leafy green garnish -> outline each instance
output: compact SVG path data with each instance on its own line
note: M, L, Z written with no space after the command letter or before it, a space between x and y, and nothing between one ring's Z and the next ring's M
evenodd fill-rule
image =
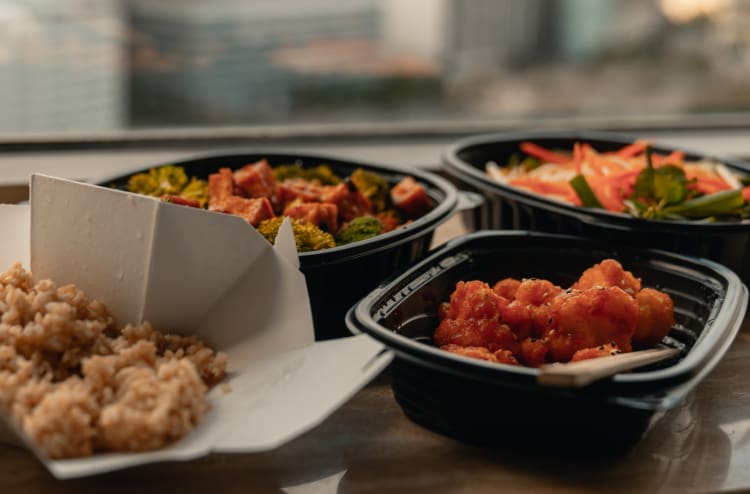
M684 219L688 217L700 218L717 214L728 214L728 208L736 209L733 201L711 200L705 202L699 201L696 205L691 204L702 197L695 198L697 193L689 188L691 182L687 178L683 168L672 164L665 164L657 168L653 167L651 146L647 146L646 151L647 167L641 171L636 179L634 189L629 199L624 202L631 215L648 219Z
M570 180L570 184L573 188L580 199L582 204L582 206L592 208L604 208L596 196L585 178L581 173Z
M714 221L715 217L728 216L748 217L748 209L740 189L726 190L702 196L696 191L689 188L691 181L687 180L684 170L678 166L666 164L655 169L652 164L650 145L646 149L647 167L639 173L631 197L624 201L629 213L635 216L648 219L669 220L695 220Z
M651 206L659 204L666 205L678 203L685 200L688 195L688 182L684 170L677 165L665 164L657 169L653 168L651 147L647 145L646 152L647 167L640 172L636 180L634 189L631 199L640 200Z
M636 180L633 197L649 202L656 203L673 204L681 202L687 198L688 192L686 175L683 169L674 165L665 165L657 169L647 168L641 171Z
M539 168L542 164L542 160L535 158L532 156L524 156L522 159L518 153L511 154L507 164L508 168L515 168L513 167L521 168L527 173L536 168Z
M541 166L542 161L532 156L526 156L521 158L518 153L513 153L510 157L507 166L510 167L522 167L524 172L529 172Z
M542 165L541 160L533 157L525 157L521 163L521 164L526 172L532 171Z
M703 218L713 216L721 216L737 214L742 214L742 210L745 203L740 189L734 189L717 192L712 194L706 195L664 208L662 214L667 217L671 215L681 216L685 218Z

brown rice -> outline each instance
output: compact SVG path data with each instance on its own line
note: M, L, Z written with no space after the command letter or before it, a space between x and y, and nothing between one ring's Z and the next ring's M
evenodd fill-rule
M0 276L0 406L50 458L78 457L105 451L140 451L156 449L188 434L208 408L206 389L225 377L227 360L225 355L208 347L196 337L164 334L154 330L148 322L118 329L103 303L88 300L85 294L73 285L57 286L50 280L33 281L30 273L17 263Z

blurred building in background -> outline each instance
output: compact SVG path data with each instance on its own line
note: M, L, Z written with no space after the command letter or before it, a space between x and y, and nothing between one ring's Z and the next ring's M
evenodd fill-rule
M274 54L281 50L308 48L322 42L372 41L378 37L379 19L376 2L369 0L339 0L320 3L301 0L260 0L251 2L172 0L156 2L145 0L127 0L128 21L133 33L129 56L132 62L130 91L132 120L135 125L183 124L227 124L286 121L289 116L295 82L296 72L274 60Z
M0 0L0 132L30 132L42 130L118 129L128 125L127 94L128 73L125 63L125 29L121 1L115 0Z
M544 116L688 114L749 110L750 89L745 82L750 71L750 2L739 0L287 0L159 0L0 0L0 132L74 131L161 127L383 121L491 119Z

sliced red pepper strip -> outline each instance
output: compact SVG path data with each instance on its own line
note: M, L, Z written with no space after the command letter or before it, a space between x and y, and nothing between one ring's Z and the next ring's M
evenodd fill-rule
M667 155L655 153L653 155L653 166L658 167L663 165L670 164L678 166L683 166L684 162L684 153L680 151L674 151Z
M575 142L573 150L574 161L577 174L581 174L582 165L583 159L583 151L582 146L580 142Z
M644 152L649 143L644 140L638 140L634 142L623 147L616 151L605 153L602 154L614 155L623 158L630 158L638 155Z
M678 150L674 150L668 155L664 159L664 164L670 164L678 166L684 166L684 156L685 156L683 152Z
M570 157L559 154L531 142L525 141L520 144L520 149L527 154L540 159L546 162L561 164L570 162Z
M199 208L201 207L200 202L195 200L186 198L176 195L164 195L160 197L162 201L171 203L181 205L192 207Z

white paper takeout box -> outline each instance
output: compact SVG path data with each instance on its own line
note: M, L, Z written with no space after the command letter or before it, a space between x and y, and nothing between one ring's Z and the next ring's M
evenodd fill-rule
M104 301L119 324L149 320L160 331L196 335L229 356L228 394L218 386L209 392L210 409L190 435L161 450L144 453L107 453L79 459L51 460L29 442L8 417L0 413L0 439L25 445L58 478L80 477L151 462L192 459L212 452L258 452L273 449L317 425L388 365L392 355L366 335L314 343L312 319L305 282L299 266L290 223L283 224L274 247L239 217L214 213L102 187L40 175L31 176L30 205L0 205L0 223L5 233L0 253L0 271L20 260L36 279L49 278L59 284L74 283L90 297Z

